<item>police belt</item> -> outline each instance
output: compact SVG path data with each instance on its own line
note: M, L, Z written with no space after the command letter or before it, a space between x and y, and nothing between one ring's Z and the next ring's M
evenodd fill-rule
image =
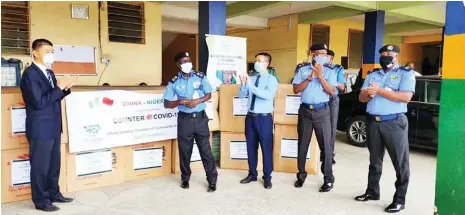
M394 120L398 118L404 114L402 113L397 113L397 114L381 115L369 115L372 119L378 122Z
M202 117L206 116L206 112L203 110L199 112L186 113L186 112L179 111L178 114L179 116L186 117L186 116L188 117L195 118Z
M249 112L248 111L247 116L256 118L257 117L264 117L272 114L268 113L255 113Z
M313 104L309 104L303 103L302 102L301 107L305 107L304 108L316 111L320 110L326 107L327 105L328 107L328 102L323 102L325 103Z

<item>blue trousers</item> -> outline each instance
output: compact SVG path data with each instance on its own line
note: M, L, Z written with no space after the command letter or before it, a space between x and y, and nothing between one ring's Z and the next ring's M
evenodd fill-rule
M249 168L249 175L256 178L258 176L257 169L258 151L259 143L262 150L263 164L263 173L264 171L263 180L266 181L271 181L271 174L273 170L273 122L271 114L265 116L261 115L247 115L245 121L245 133L247 145L248 160Z

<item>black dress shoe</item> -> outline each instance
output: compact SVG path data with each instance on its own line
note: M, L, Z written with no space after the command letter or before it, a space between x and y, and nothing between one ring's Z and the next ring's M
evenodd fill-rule
M73 200L72 198L62 197L64 196L61 197L56 199L52 199L51 202L53 203L57 202L58 203L68 203L73 201Z
M248 176L240 181L241 184L246 184L252 182L257 181L257 178L255 177L253 177L249 175L250 176Z
M304 182L304 180L302 179L297 179L297 180L294 185L296 188L301 188L303 186Z
M216 190L217 189L215 184L210 184L208 187L207 192L215 192Z
M333 189L334 184L332 183L324 183L320 188L319 192L327 192L331 191L332 187Z
M405 209L405 205L396 203L393 203L389 205L385 210L385 212L391 213L395 213L399 212L404 209Z
M186 189L190 188L189 187L189 182L187 181L182 181L181 186L181 188Z
M60 208L52 204L49 204L43 207L40 207L36 206L34 207L38 210L41 210L45 212L51 212L58 211Z
M272 187L272 185L271 181L268 181L264 182L264 188L267 189L271 189Z
M355 200L358 201L365 202L371 200L378 200L381 198L368 194L365 194L355 197Z

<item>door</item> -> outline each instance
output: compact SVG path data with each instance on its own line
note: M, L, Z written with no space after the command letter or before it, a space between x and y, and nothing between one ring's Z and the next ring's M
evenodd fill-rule
M438 80L429 80L425 82L425 102L419 107L418 116L417 144L421 145L421 147L436 149L438 146L438 138L439 116L439 110L440 96L441 82Z

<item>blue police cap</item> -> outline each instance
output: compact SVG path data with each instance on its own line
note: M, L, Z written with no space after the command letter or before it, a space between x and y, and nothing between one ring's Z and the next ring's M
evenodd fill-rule
M176 62L177 62L181 59L185 57L190 57L189 53L187 52L180 52L176 54L174 60Z
M380 49L379 50L380 55L383 52L390 51L398 53L400 53L400 48L397 46L392 44L388 44L384 46Z
M310 47L310 51L326 50L327 50L327 45L325 44L314 44Z
M327 55L333 56L334 58L335 54L334 51L330 50L327 50Z

